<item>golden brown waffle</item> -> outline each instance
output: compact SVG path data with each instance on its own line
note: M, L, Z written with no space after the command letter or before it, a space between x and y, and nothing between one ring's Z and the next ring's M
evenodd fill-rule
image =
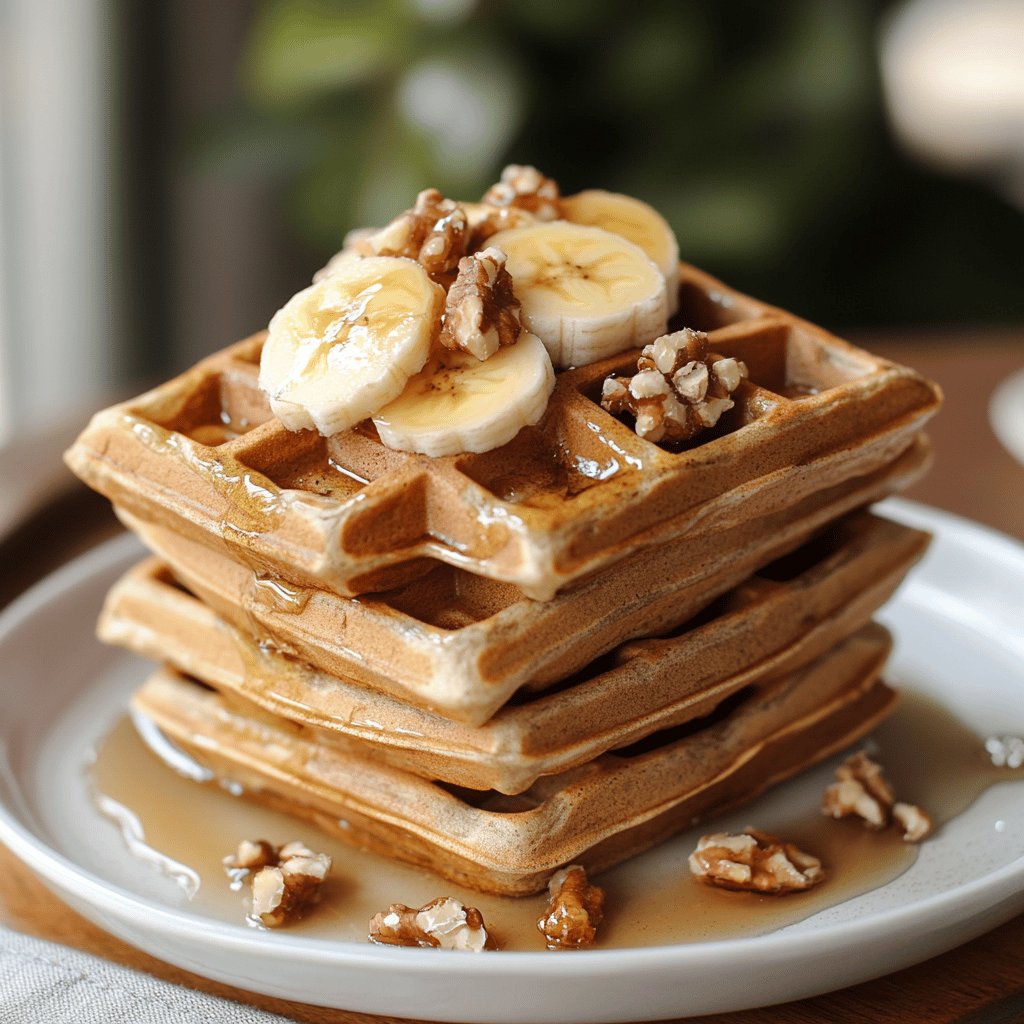
M273 417L256 381L263 334L244 340L139 398L99 413L66 455L68 464L82 479L139 518L205 542L259 570L297 584L349 595L384 590L406 583L438 562L516 585L528 596L547 600L559 589L633 553L681 537L710 536L790 507L817 491L875 471L905 452L940 401L936 389L914 372L868 354L791 315L738 293L691 267L681 266L679 323L710 332L711 350L745 360L751 376L735 394L736 404L716 426L679 451L647 443L597 404L602 381L635 365L636 352L561 374L544 421L493 452L434 459L388 450L368 424L326 439L311 431L290 433Z
M151 557L128 572L109 593L100 622L100 637L162 662L213 687L253 715L281 716L309 729L307 741L331 743L419 775L470 788L515 793L530 787L540 775L564 771L611 749L627 746L650 734L709 713L722 700L741 689L798 670L865 625L926 547L927 535L861 512L840 522L823 535L760 572L669 637L629 642L554 692L506 705L483 727L465 726L346 680L335 678L259 645L252 636L229 625L202 602L175 584L167 568Z
M252 798L306 817L350 843L425 866L454 881L481 890L520 896L541 890L554 869L574 861L594 872L632 856L710 813L744 800L859 738L891 708L894 694L877 679L890 644L883 628L871 624L807 668L760 687L750 687L728 699L707 718L665 731L564 773L545 777L519 796L454 790L336 747L313 743L298 729L280 720L248 717L230 706L217 694L164 668L135 693L136 713L221 779Z
M657 635L678 627L715 598L740 583L761 566L798 546L816 530L847 512L893 492L918 475L927 461L925 448L916 444L890 467L814 493L792 507L723 531L712 539L688 538L662 548L645 548L545 603L523 598L517 588L439 565L428 575L390 593L352 600L325 591L291 586L274 577L263 577L203 544L121 512L126 521L189 588L235 626L331 675L347 678L473 725L482 724L520 688L542 689L559 682L631 638Z

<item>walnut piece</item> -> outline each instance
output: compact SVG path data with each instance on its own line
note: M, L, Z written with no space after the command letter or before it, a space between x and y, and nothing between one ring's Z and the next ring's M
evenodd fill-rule
M930 816L919 807L915 805L898 801L893 805L892 812L893 819L902 829L904 842L918 842L927 837L933 830L933 822Z
M398 256L418 260L432 277L442 277L454 270L467 251L469 237L467 216L463 208L453 201L445 198L435 189L425 189L418 194L414 207L399 215L383 228L366 234L360 234L352 243L355 251L364 255Z
M240 884L245 878L250 877L252 886L252 916L268 927L280 927L300 918L307 908L319 900L320 888L332 865L329 855L315 853L300 841L293 841L276 848L265 840L242 840L235 854L224 858L223 863L234 887Z
M846 760L836 771L836 781L826 789L822 803L822 813L837 819L850 816L861 817L866 826L873 829L883 829L889 824L895 795L884 775L882 767L870 758L865 751L860 751Z
M781 895L808 889L824 880L825 876L820 860L802 851L795 845L749 827L744 833L720 833L703 836L689 859L690 870L701 882L721 888Z
M601 888L589 883L584 867L577 865L570 865L552 875L548 885L549 901L545 915L538 920L537 926L544 936L549 949L580 948L594 943L597 929L602 920L605 895Z
M896 801L895 794L884 774L884 769L863 750L848 758L836 771L836 781L825 790L821 807L822 813L833 818L860 817L868 828L882 830L895 820L903 830L903 839L908 842L917 842L929 835L934 827L929 815L916 805Z
M483 203L498 207L516 207L527 211L540 220L548 221L561 218L561 196L558 184L552 179L545 176L533 166L510 164L502 170L499 182L491 186L482 198Z
M222 862L235 888L253 872L272 864L276 864L278 859L276 849L266 840L252 840L244 839L240 843L235 854L229 855L223 858Z
M637 373L631 377L608 377L603 384L601 406L613 414L628 412L634 417L636 434L648 440L674 442L688 440L717 423L722 414L734 405L731 396L747 373L746 364L731 357L721 357L708 353L708 336L704 333L685 328L676 332L664 335L644 347L637 363Z
M505 267L506 255L498 249L491 247L460 259L457 278L448 292L440 341L446 348L463 350L471 353L481 360L489 358L501 346L514 344L521 332L520 303L512 292L512 279Z
M453 897L441 896L418 909L410 908L401 903L391 904L386 911L378 912L369 922L369 939L374 943L392 945L429 947L476 951L495 948L478 909L465 906Z
M469 223L469 233L468 252L474 252L486 247L488 238L500 231L529 225L536 222L538 218L522 208L510 206L495 206L488 203L468 203L464 205Z

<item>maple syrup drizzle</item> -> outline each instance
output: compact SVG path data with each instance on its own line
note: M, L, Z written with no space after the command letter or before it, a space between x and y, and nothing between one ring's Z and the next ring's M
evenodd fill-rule
M502 949L542 951L545 945L535 923L546 907L546 896L515 898L483 894L454 885L433 874L344 845L310 825L235 797L229 788L198 784L171 771L146 745L127 716L103 739L89 772L96 808L118 828L133 822L128 854L146 861L155 872L174 865L165 875L179 883L181 902L203 916L234 923L246 921L247 893L232 887L221 861L244 838L265 838L276 844L299 838L335 861L318 907L288 931L329 940L365 941L369 917L396 901L417 907L444 893L479 908ZM811 890L782 898L723 891L695 882L686 862L699 834L721 829L714 819L594 878L606 891L606 915L597 946L603 949L718 940L770 933L891 882L911 866L918 848L902 841L896 828L874 833L852 820L835 822L819 814L816 791L806 801L806 810L794 811L792 795L780 796L769 793L727 817L734 829L738 821L779 835L823 860L827 881ZM937 829L965 810L987 787L1000 782L1024 783L1024 768L995 767L983 741L937 704L908 692L895 715L875 730L871 744L900 800L919 804L933 817Z

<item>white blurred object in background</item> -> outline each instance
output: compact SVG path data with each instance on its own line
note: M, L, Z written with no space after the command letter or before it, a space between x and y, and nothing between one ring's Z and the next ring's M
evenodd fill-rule
M1024 465L1024 368L1005 379L992 394L989 406L989 418L994 433L1007 450L1020 462Z
M84 413L109 393L112 381L117 379L117 332L113 291L111 101L111 4L105 0L0 0L0 441L31 434Z
M973 175L987 181L1017 207L1024 211L1024 0L910 0L895 11L882 34L880 52L882 77L889 115L899 139L919 157L954 172ZM992 430L1012 455L1024 462L1024 369L1006 380L991 397L989 413Z
M887 105L896 133L908 148L926 160L957 172L975 174L986 178L1015 204L1024 208L1024 2L1020 0L911 0L894 12L881 36L881 69Z

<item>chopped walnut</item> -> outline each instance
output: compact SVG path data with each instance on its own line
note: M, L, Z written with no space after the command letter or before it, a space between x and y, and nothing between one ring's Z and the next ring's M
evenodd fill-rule
M895 802L891 811L893 819L902 829L904 842L918 842L927 837L932 831L934 826L931 817L918 806L902 802Z
M417 910L398 903L390 905L386 911L377 913L369 922L369 940L379 944L431 947L476 951L495 948L478 909L464 906L459 900L442 895Z
M903 839L908 842L918 842L931 833L933 826L930 816L916 805L896 801L894 791L885 777L883 767L870 758L865 751L860 751L846 760L836 771L836 781L826 789L822 802L822 813L836 819L853 816L860 817L868 828L879 830L887 827L894 819L903 830Z
M502 345L514 344L521 332L520 303L512 291L512 279L505 267L506 258L504 252L492 247L460 259L458 274L448 293L440 341L447 348L468 351L481 360L487 359Z
M685 329L662 336L644 347L637 363L637 373L632 377L608 377L603 384L601 406L614 414L628 412L634 416L636 433L647 440L672 442L688 440L717 423L722 414L734 405L731 396L747 373L746 364L731 357L717 357L708 353L706 333Z
M468 239L468 220L465 212L455 201L444 198L437 189L427 189L419 193L413 208L402 213L383 228L368 234L362 234L352 243L356 252L366 255L397 256L412 258L420 262L431 276L442 277L454 270L467 251Z
M467 248L470 253L485 248L489 238L500 231L529 225L538 219L526 210L511 206L501 207L482 202L464 204L469 224L469 240Z
M826 789L822 804L822 813L837 819L850 816L859 816L869 828L884 829L889 823L895 795L884 775L882 767L870 758L863 750L846 760L836 771L836 781Z
M510 164L503 169L499 182L493 185L483 197L483 202L498 207L516 207L526 210L540 220L548 221L561 218L561 198L559 186L554 180L545 176L533 166Z
M233 887L239 886L244 879L254 872L266 866L277 863L278 858L276 849L266 840L250 840L246 839L241 841L235 854L225 856L222 861L225 869L232 881Z
M548 882L549 902L545 915L538 920L537 926L544 936L549 949L578 948L592 944L596 935L596 931L602 920L605 895L602 889L589 883L584 867L577 865L572 865L555 873Z
M242 840L235 854L224 858L223 862L234 887L251 875L252 889L252 915L268 927L279 927L297 919L308 907L319 899L321 886L331 867L331 859L328 855L315 853L300 841L293 841L277 848L265 840Z
M825 874L820 861L790 843L784 843L776 837L749 828L743 833L736 834L722 833L703 836L689 859L690 871L703 883L723 888L780 895L808 889L824 880Z

